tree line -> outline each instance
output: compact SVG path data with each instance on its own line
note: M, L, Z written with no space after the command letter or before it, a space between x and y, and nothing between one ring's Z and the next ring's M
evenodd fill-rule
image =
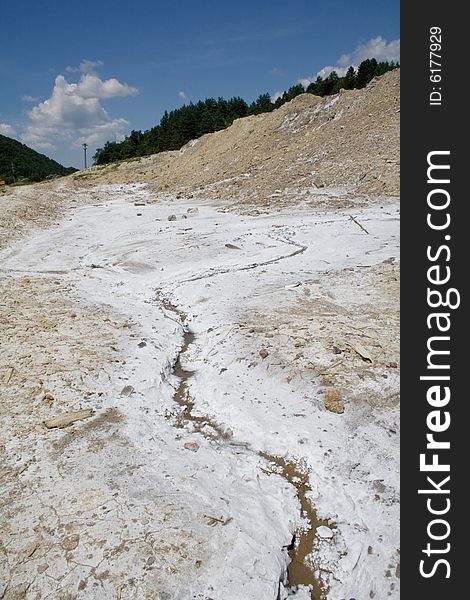
M98 148L94 156L95 164L100 165L170 150L178 150L188 142L203 135L227 128L238 118L272 111L299 95L305 92L320 96L325 96L337 93L342 89L359 89L365 87L372 79L398 67L399 64L392 61L378 62L374 58L364 60L356 70L351 66L342 78L334 70L325 78L319 77L306 88L301 84L293 85L273 102L268 93L261 94L256 100L249 104L239 96L226 100L220 97L216 100L211 98L195 103L190 103L170 112L165 112L158 125L146 131L132 131L122 142L107 142L103 148Z

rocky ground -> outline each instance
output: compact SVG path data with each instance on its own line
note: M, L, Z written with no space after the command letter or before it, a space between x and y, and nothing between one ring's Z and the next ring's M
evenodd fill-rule
M2 472L0 570L0 594L5 598L130 598L232 600L322 597L330 599L399 597L398 494L398 203L398 159L399 71L393 71L361 90L323 99L303 95L274 113L237 121L229 130L206 136L181 151L84 172L57 182L8 190L1 195L0 368ZM288 546L310 528L314 540L304 559L314 574L314 592L287 575ZM300 494L306 497L321 521L304 512ZM286 460L298 475L286 478Z

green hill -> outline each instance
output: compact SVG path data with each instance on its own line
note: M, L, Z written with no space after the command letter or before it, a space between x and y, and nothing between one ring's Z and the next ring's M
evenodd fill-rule
M6 136L0 135L0 178L9 183L21 181L28 182L37 182L49 178L66 175L76 171L73 167L66 168L57 162L19 142Z

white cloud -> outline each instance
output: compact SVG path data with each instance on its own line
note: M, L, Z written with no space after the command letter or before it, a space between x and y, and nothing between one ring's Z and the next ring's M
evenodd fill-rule
M83 98L95 98L102 99L114 97L124 97L129 95L133 95L138 93L137 89L126 84L121 83L116 79L101 80L98 76L86 73L82 76L78 84L68 84L73 87L74 93Z
M178 94L179 98L184 102L187 102L189 99L187 95L184 91L179 91Z
M3 136L11 137L15 138L17 135L16 130L9 124L0 122L0 134L5 135Z
M85 142L95 147L110 139L121 140L129 124L125 119L119 118L112 119L102 105L102 100L114 97L122 97L138 93L137 89L120 82L116 79L101 80L96 74L83 73L78 83L70 83L62 74L56 77L51 97L35 106L28 113L29 121L22 135L22 140L27 144L41 150L55 150L58 145L65 142L69 147L75 147Z
M399 61L400 57L400 41L399 39L388 42L380 36L378 36L361 45L357 46L351 54L343 54L338 60L338 65L347 68L352 65L357 66L363 61L369 58L375 58L378 62L385 61Z
M29 102L36 102L40 99L38 98L33 96L27 95L23 95L21 99L22 101Z
M85 73L90 73L95 74L96 69L104 64L101 60L93 61L85 59L80 64L78 67L74 67L70 66L66 67L66 72L71 73L78 73L76 72Z
M389 42L380 36L371 39L367 42L359 45L349 54L344 54L339 57L336 65L327 65L318 71L315 76L303 78L298 80L305 87L316 80L319 76L323 78L327 77L333 70L341 77L345 75L350 66L357 68L361 62L369 58L375 58L378 62L387 61L399 61L400 57L400 39Z
M278 99L284 94L284 91L280 91L280 90L273 93L270 98L273 103Z

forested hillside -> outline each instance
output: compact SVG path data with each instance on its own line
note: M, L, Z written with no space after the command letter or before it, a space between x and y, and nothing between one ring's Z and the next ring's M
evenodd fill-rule
M67 168L44 155L37 152L25 145L11 138L0 135L0 179L10 183L21 181L25 182L36 182L56 176L63 176L74 172L78 169L71 167Z
M301 94L307 92L320 97L337 93L343 88L347 90L363 88L374 78L398 67L397 62L378 62L374 59L367 59L360 64L357 71L351 66L345 76L340 78L334 70L325 78L319 77L305 89L302 84L293 85L273 102L268 93L262 94L250 105L240 97L235 97L229 100L211 98L184 106L169 112L165 111L160 124L144 132L135 130L121 142L107 142L104 147L97 150L94 156L95 163L99 165L170 150L177 150L191 140L228 127L238 118L272 111Z

